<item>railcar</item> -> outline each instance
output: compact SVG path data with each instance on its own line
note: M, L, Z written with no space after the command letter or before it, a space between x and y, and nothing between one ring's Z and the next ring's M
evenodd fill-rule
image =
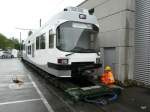
M66 77L64 78L70 77L79 76L86 71L90 72L94 71L102 66L100 53L97 49L98 40L99 26L98 22L95 16L85 9L80 9L76 7L69 7L67 8L66 8L48 21L48 22L30 35L23 44L23 55L22 59L49 73L49 74L53 75L57 77Z

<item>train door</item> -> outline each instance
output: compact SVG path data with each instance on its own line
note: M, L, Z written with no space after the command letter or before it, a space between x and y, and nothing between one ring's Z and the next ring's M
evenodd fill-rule
M34 57L34 46L35 46L33 42L32 47L32 57Z

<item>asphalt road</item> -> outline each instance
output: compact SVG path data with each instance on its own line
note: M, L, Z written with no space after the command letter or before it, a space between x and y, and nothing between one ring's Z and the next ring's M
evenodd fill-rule
M121 96L119 97L118 101L115 102L105 106L95 105L83 102L74 102L67 98L65 94L60 90L49 83L49 81L44 78L40 76L40 74L36 72L28 66L24 65L20 60L16 59L0 59L0 112L150 112L150 90L148 89L136 87L128 88L124 89ZM21 80L21 83L17 84L12 81L17 78L20 82Z

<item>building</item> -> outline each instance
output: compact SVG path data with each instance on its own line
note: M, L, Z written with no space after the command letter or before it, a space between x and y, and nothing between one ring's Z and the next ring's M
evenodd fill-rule
M90 9L94 8L94 13L97 17L100 25L100 29L99 40L100 48L104 48L104 65L111 65L113 68L116 80L117 79L123 81L126 79L135 79L139 81L141 81L145 83L145 81L150 84L150 68L148 68L148 66L150 67L150 37L148 37L148 35L150 36L150 24L144 24L147 25L147 34L140 36L140 34L143 34L145 27L143 24L146 19L148 23L148 17L149 19L150 17L150 12L149 14L147 19L146 17L148 16L143 17L145 13L149 10L149 13L150 11L150 0L85 0L84 2L79 5L78 6L78 7L83 8ZM147 51L147 57L145 56L144 58L143 54L146 53ZM147 46L142 47L142 51L141 48L145 43ZM145 12L144 8L148 8ZM139 21L142 17L143 19L144 20ZM141 24L143 29L140 29ZM147 40L143 37L146 36ZM141 62L145 59L144 63ZM145 73L147 73L147 76L145 76ZM136 12L137 9L137 14ZM149 47L149 52L148 50ZM146 69L143 68L145 67Z

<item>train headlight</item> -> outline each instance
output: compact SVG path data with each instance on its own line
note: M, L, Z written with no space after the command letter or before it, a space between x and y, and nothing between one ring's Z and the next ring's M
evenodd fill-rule
M99 64L101 63L101 59L100 58L96 58L96 63Z
M79 14L79 18L82 19L86 19L86 15L84 14Z
M56 61L60 64L68 64L69 62L69 60L67 59L60 58L62 59L59 59Z

